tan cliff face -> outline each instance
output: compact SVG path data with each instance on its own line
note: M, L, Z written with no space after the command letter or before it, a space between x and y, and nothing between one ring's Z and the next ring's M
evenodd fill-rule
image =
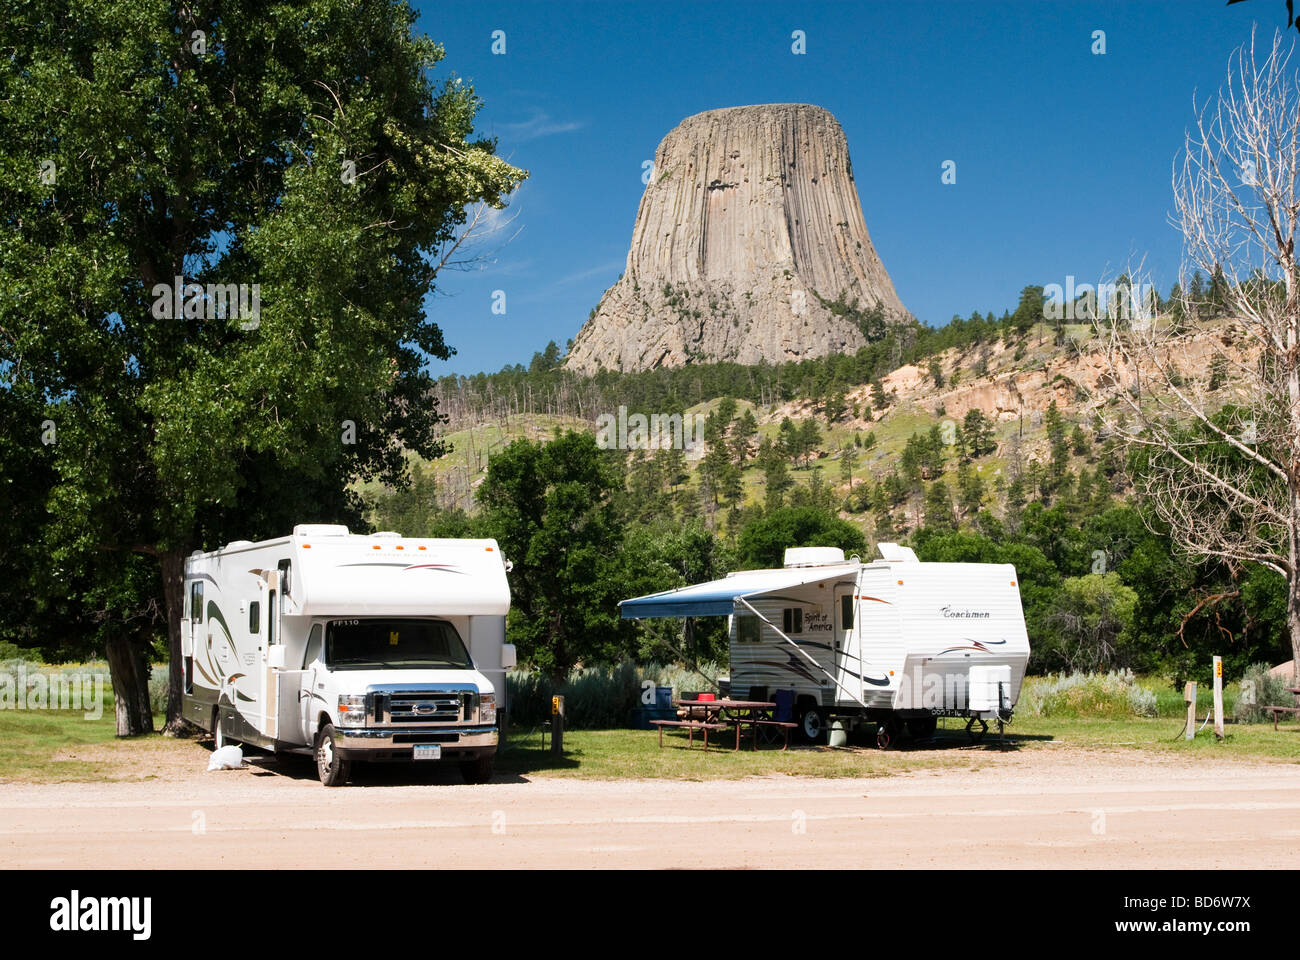
M578 334L567 362L570 368L587 374L599 368L636 371L697 361L778 362L853 351L866 342L855 321L829 311L823 302L845 301L865 309L879 303L887 319L901 319L906 313L870 240L862 214L843 131L830 112L809 104L774 104L712 110L685 119L658 146L651 176L640 203L625 271Z

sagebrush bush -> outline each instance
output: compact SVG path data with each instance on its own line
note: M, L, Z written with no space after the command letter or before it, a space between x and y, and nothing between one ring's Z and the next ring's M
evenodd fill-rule
M549 719L552 695L565 696L565 726L570 729L606 729L630 726L635 711L643 706L642 695L645 682L673 688L673 697L679 697L683 690L711 689L713 684L698 673L680 665L638 664L626 662L614 667L576 668L564 683L557 686L544 674L533 671L511 671L506 675L511 724L534 728ZM710 677L717 676L718 669L707 663L700 668Z
M1271 675L1268 664L1258 663L1246 668L1240 683L1240 690L1234 710L1236 721L1246 723L1258 723L1272 720L1272 715L1263 708L1270 706L1296 706L1296 699L1290 691L1291 677Z
M1153 717L1157 716L1157 698L1154 692L1140 685L1131 669L1104 673L1075 673L1026 678L1017 710L1034 717L1077 716L1116 718L1132 716Z

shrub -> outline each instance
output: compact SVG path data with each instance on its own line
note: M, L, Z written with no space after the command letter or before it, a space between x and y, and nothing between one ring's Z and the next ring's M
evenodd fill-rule
M700 674L680 665L638 664L626 662L614 667L576 668L564 683L557 686L543 673L532 671L512 671L506 676L511 724L524 727L536 727L549 719L552 695L565 696L565 726L570 729L606 729L630 726L634 710L643 707L642 692L647 681L657 686L671 687L678 698L684 689L705 689L712 685ZM718 672L711 663L700 667L709 676L716 676Z
M1157 716L1157 698L1154 692L1141 686L1130 669L1104 673L1073 673L1026 679L1018 709L1032 717L1104 717L1117 718L1130 716L1153 717Z

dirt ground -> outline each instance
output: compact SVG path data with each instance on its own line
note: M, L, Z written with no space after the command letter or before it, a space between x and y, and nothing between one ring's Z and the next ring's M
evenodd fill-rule
M416 774L398 765L373 767L347 788L326 789L317 782L310 761L281 761L253 752L254 764L244 770L206 773L194 762L208 753L196 745L159 756L152 781L0 785L0 839L4 864L15 867L491 867L920 867L1142 868L1291 867L1300 829L1300 765L1160 757L1137 752L1060 749L999 757L979 769L948 769L868 779L758 778L728 781L598 781L537 776L501 778L482 786L462 785L453 767Z

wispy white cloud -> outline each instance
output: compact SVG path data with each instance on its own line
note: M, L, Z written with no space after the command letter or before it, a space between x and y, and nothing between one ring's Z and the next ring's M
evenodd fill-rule
M573 132L582 128L584 124L577 121L564 121L553 119L549 113L540 109L534 109L532 116L524 121L512 123L504 123L497 125L501 136L509 142L524 142L548 136Z
M585 270L564 276L554 281L553 286L561 287L582 281L595 276L611 274L613 271L625 266L626 262L625 258L620 258Z

